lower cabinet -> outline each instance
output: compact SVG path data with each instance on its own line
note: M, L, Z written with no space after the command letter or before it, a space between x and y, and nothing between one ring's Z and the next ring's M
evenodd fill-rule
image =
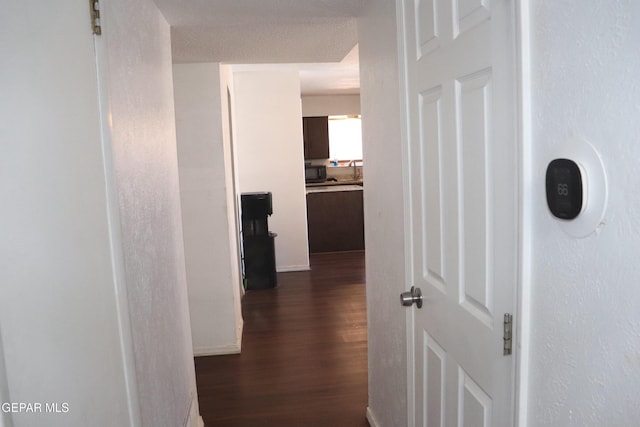
M309 246L310 253L347 251L364 249L363 191L332 191L328 192L307 193L307 211Z
M277 234L269 232L265 235L244 236L243 243L244 265L246 285L246 289L249 290L272 288L277 285L276 263L275 256L275 244L274 239Z

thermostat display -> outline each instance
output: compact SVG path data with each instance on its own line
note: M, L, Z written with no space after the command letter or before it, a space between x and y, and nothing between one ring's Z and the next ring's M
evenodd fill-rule
M573 161L568 159L561 158L553 160L549 163L546 174L546 189L547 203L551 212L555 217L566 220L571 220L575 218L580 214L583 204L583 178L579 166Z

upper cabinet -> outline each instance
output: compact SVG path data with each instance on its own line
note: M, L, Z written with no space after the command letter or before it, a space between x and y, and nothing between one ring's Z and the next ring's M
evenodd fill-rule
M328 116L322 116L320 117L303 117L304 156L305 160L318 159L329 159L329 143L328 120Z

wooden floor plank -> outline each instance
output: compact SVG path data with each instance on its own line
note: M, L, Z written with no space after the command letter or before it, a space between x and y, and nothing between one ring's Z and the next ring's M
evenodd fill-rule
M243 300L244 329L241 355L198 357L195 361L200 410L207 427L223 426L228 427L292 426L309 427L368 427L365 415L367 400L367 345L364 273L364 251L327 254L312 254L310 272L278 273L278 287L274 289L248 291Z

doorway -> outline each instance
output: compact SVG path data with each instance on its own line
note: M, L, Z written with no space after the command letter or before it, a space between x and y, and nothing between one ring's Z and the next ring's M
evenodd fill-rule
M247 291L243 301L244 332L242 354L196 358L196 374L201 416L207 425L244 426L252 425L271 426L368 426L365 416L367 400L367 342L364 259L363 251L311 255L311 271L279 273L277 289Z

